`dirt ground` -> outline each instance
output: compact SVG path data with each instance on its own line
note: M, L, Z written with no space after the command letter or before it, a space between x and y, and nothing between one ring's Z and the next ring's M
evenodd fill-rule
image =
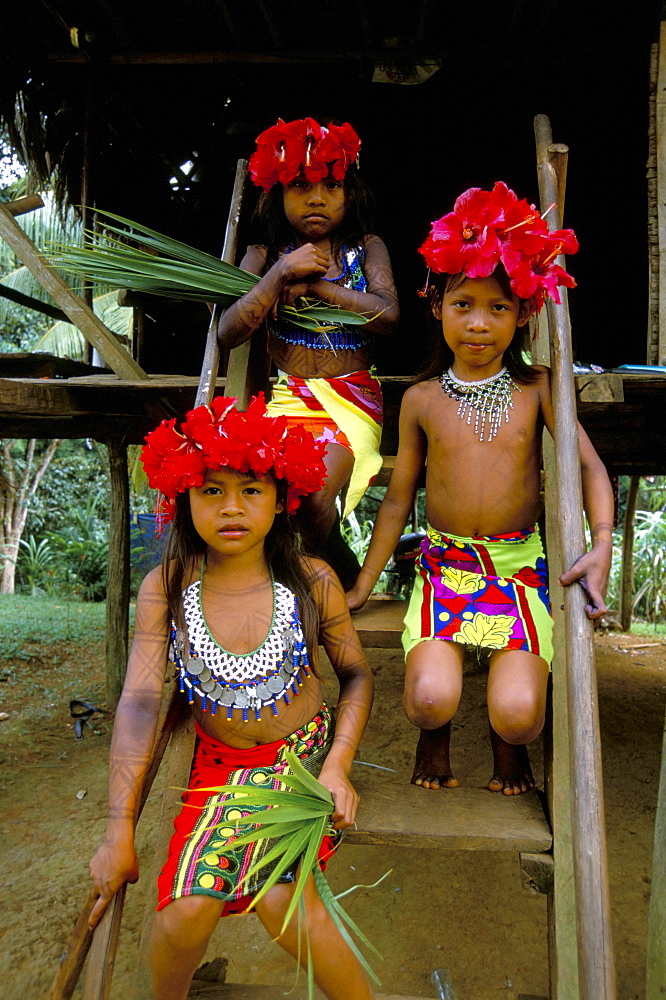
M1 684L6 720L0 722L3 806L0 821L4 860L0 928L0 990L5 1000L41 1000L46 993L67 938L88 891L87 862L103 833L106 804L106 771L111 725L110 717L102 715L78 742L69 720L68 699L81 698L103 705L102 649L61 648L59 663L32 661L30 669L54 695L49 702L20 681ZM546 899L528 895L521 889L517 855L418 851L344 845L328 872L334 889L373 882L390 868L393 872L375 890L362 889L345 901L350 912L385 957L376 967L386 992L433 997L430 975L435 968L448 968L459 1000L514 1000L521 993L547 996ZM645 996L644 973L653 830L661 748L666 682L666 644L641 636L608 633L597 639L614 940L618 975L618 996L624 1000L640 1000ZM409 773L416 735L401 711L402 657L398 651L372 650L369 654L378 685L375 707L360 759ZM251 916L223 921L211 942L207 957L224 956L229 959L228 981L293 984L293 966ZM486 734L483 673L467 675L464 703L455 723L453 762L460 783L483 786L491 774ZM144 881L130 888L111 1000L128 996L136 963L137 935L147 887ZM141 822L138 853L147 868L160 790L155 788ZM429 795L455 795L455 791L423 792L423 809L427 809ZM535 768L539 767L541 752L538 742L532 755ZM80 687L83 655L88 686Z

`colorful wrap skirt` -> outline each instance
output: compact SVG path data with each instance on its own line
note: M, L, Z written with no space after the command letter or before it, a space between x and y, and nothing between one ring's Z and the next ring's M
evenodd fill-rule
M286 415L290 425L303 425L319 440L341 445L351 452L355 461L345 500L344 518L353 510L382 465L382 459L379 453L383 414L383 400L380 382L368 371L364 370L333 378L319 378L303 379L279 371L268 410L271 416Z
M443 534L429 527L415 566L415 582L405 620L403 646L407 654L421 641L436 639L457 642L471 647L492 650L512 649L528 651L551 662L553 621L550 615L547 568L538 528L493 536L467 538Z
M229 794L211 793L210 786L247 785L286 789L279 779L280 773L289 773L285 755L288 750L294 751L308 771L318 776L332 743L334 727L329 708L324 704L310 723L283 739L247 749L233 748L206 735L197 724L197 743L188 790L183 796L184 807L174 822L175 832L170 842L167 861L158 878L158 911L180 896L207 895L225 902L222 916L246 910L255 894L270 874L271 866L260 870L248 883L238 886L245 873L271 849L276 840L262 839L233 849L237 819L246 818L258 809L239 805ZM335 850L340 837L324 837L319 853L321 868ZM296 878L297 863L280 881L291 882Z

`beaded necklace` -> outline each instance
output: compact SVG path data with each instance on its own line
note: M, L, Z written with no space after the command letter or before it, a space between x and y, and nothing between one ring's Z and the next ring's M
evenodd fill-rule
M369 335L363 333L361 327L343 325L339 324L324 331L317 332L290 325L287 321L281 321L270 326L276 336L287 343L317 349L330 350L335 353L339 350L357 350L367 346L369 342ZM367 289L367 282L362 267L365 257L365 248L344 244L340 252L342 271L336 278L322 280L364 293ZM287 254L296 250L296 243L289 243L282 253Z
M459 403L457 414L470 425L473 409L475 412L474 431L483 442L487 420L489 425L488 434L488 441L492 441L496 435L503 417L505 422L509 422L509 409L513 407L513 390L522 391L513 381L505 366L498 373L483 380L472 382L465 382L457 378L450 369L441 376L439 381L444 392Z
M248 721L250 711L254 711L257 722L261 720L261 708L271 706L274 716L278 715L276 703L280 698L290 705L289 694L297 695L305 677L310 675L307 648L299 618L297 598L288 588L272 578L273 602L272 620L266 639L254 650L245 654L234 654L222 647L212 636L205 620L201 599L201 580L193 582L183 593L183 606L189 641L187 654L185 633L172 620L171 627L171 642L173 659L179 672L180 690L188 695L189 704L193 703L195 693L200 697L202 710L215 714L219 706L227 707L227 720L232 720L233 708L243 712L243 721Z

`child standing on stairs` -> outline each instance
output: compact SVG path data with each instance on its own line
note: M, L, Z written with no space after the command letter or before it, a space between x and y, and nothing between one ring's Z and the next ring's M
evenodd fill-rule
M233 400L220 397L190 412L178 432L172 419L148 435L142 458L151 486L164 494L165 520L173 520L163 567L147 574L137 600L135 636L113 734L110 773L110 813L104 842L90 864L98 899L89 920L93 927L122 883L139 878L132 823L155 737L169 644L196 721L197 741L190 783L158 884L158 907L150 947L153 1000L183 1000L220 916L245 911L266 875L241 885L242 876L267 852L266 839L235 848L224 829L224 820L232 828L239 809L232 797L211 790L224 784L276 787L288 767L285 753L291 750L333 795L335 831L353 824L359 799L347 777L371 708L373 681L337 578L323 562L303 556L290 519L301 497L320 487L324 477L323 446L301 428L287 430L285 418L271 418L260 395L241 413ZM331 1000L369 1000L373 995L362 967L337 930L310 877L304 894L309 944L297 929L297 915L281 935L282 922L294 890L292 872L256 902L256 911L272 938L305 963L310 949L316 981ZM341 684L335 722L323 698L317 663L318 641L323 644ZM334 849L333 836L324 837L319 855L322 864Z
M340 535L335 499L342 491L345 516L353 509L383 462L379 454L382 418L381 384L369 371L374 339L392 333L398 322L398 305L387 248L379 237L372 234L368 216L369 196L356 165L361 140L349 124L320 126L312 117L286 123L282 121L260 134L248 167L253 182L264 189L255 214L264 231L262 245L250 246L239 266L263 277L252 290L224 312L217 329L221 345L229 349L239 346L268 324L271 356L279 371L268 412L286 415L291 425L304 425L326 444L327 479L323 489L305 499L298 523L308 550L328 560L349 589L359 572L359 563ZM277 319L278 304L292 305L304 296L365 315L371 321L362 326L338 326L323 332L310 332Z
M538 211L499 181L491 192L471 188L459 197L452 212L435 222L420 251L435 276L429 290L431 312L439 326L437 346L427 372L405 393L401 407L399 448L395 469L375 524L371 543L357 583L347 597L352 611L364 604L389 558L411 510L419 476L426 462L427 537L422 543L403 636L406 659L404 706L409 719L421 730L411 782L429 789L457 786L449 760L450 722L460 702L464 647L490 651L487 699L495 770L488 788L512 796L535 786L525 748L542 730L553 637L546 566L536 521L540 511L541 432L544 423L552 435L553 421L548 369L525 363L523 352L527 320L549 295L559 302L558 285L574 286L574 280L554 262L558 254L578 250L572 230L550 232ZM593 544L560 579L562 586L579 580L588 596L587 614L595 620L607 610L604 601L610 567L613 496L607 473L584 430L579 426L580 458L584 501Z

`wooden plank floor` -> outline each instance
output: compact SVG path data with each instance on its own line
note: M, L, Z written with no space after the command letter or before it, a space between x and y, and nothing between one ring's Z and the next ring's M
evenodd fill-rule
M390 648L401 648L401 637L403 629L403 619L407 609L408 601L392 600L369 600L363 608L352 615L352 621L363 646L367 647Z
M392 773L356 764L350 778L360 797L356 831L350 828L345 835L345 842L352 844L383 844L402 847L525 852L545 852L551 850L552 834L543 812L539 795L536 791L514 797L503 796L483 788L467 787L429 791L409 783L410 775L407 771Z
M188 994L188 1000L284 1000L285 996L289 1000L307 1000L308 993L306 987L296 989L292 991L291 987L252 986L243 984L218 984L199 982L194 981ZM423 1000L423 996L419 998L390 994L376 994L376 1000ZM319 1000L324 996L317 988L314 995Z

